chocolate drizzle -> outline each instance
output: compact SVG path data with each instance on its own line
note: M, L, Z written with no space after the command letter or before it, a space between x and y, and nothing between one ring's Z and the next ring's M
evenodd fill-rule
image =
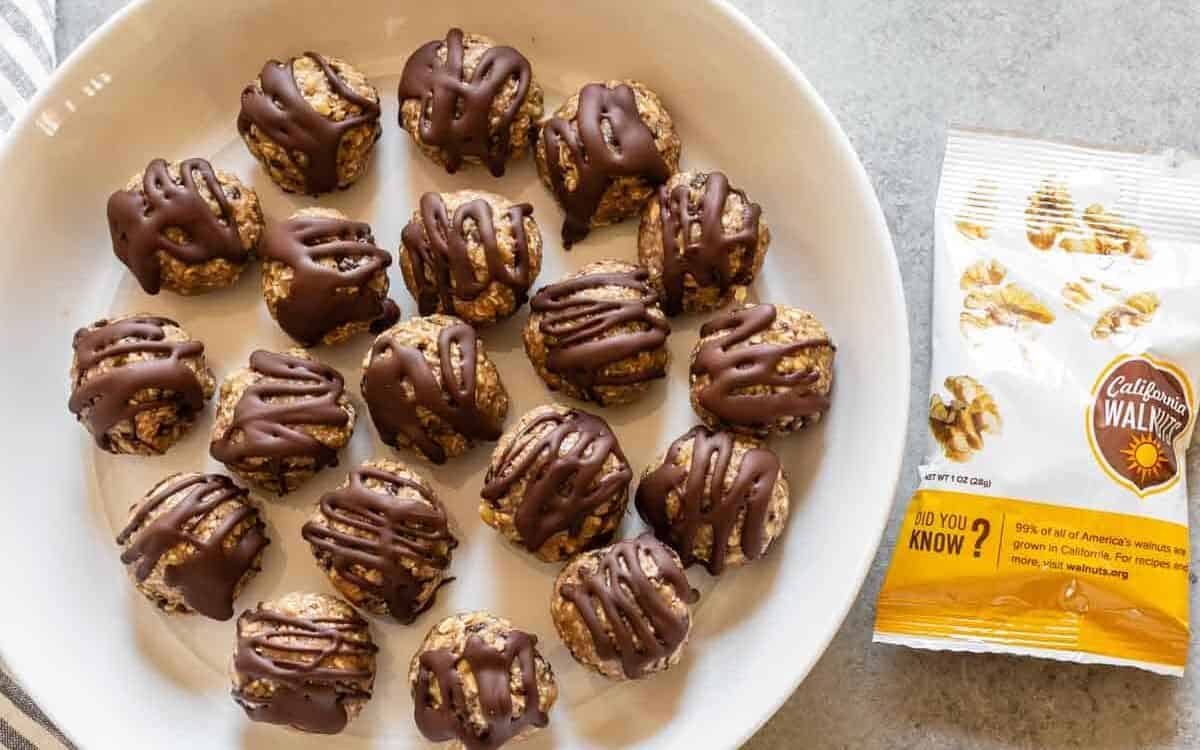
M223 259L235 265L246 263L249 253L242 245L233 210L210 163L204 159L194 158L180 162L180 184L171 179L166 160L154 158L144 170L142 190L118 190L108 198L107 214L114 253L131 271L145 292L156 295L161 289L161 252L187 265L197 265L216 259ZM215 215L196 185L194 173L199 173L212 197L218 204L220 215ZM187 236L181 243L167 237L166 230L175 227Z
M742 555L748 560L758 559L765 552L768 512L775 485L780 475L780 464L777 456L768 449L755 447L743 455L736 474L726 489L735 443L733 434L697 426L672 444L661 466L643 479L636 492L636 505L641 516L654 530L657 537L670 544L679 554L686 567L697 562L696 547L701 530L711 527L711 552L704 566L716 576L725 570L731 535L739 520L743 518L740 535ZM688 440L692 440L690 467L678 465L680 455ZM668 496L673 492L677 493L680 505L674 519L669 516Z
M626 491L633 474L615 436L603 419L574 409L564 413L551 409L531 421L512 441L500 459L489 468L481 494L488 501L498 500L520 481L525 480L524 496L515 512L513 521L525 548L534 553L557 533L567 531L574 536L581 534L584 521L601 506L611 502L623 503L622 493ZM615 470L605 473L605 464L610 456L615 456L620 464ZM573 445L565 449L566 440L575 437ZM606 539L600 538L592 541L602 543Z
M205 349L199 341L167 341L164 326L178 326L172 319L142 316L113 321L101 320L91 329L78 329L73 342L76 361L76 376L69 402L70 411L87 424L99 447L107 451L114 450L109 431L127 419L133 426L130 437L155 453L161 452L156 446L140 439L135 419L141 413L165 407L174 408L179 422L191 420L204 406L205 394L198 375L184 363L187 358L199 358ZM153 358L122 363L105 372L89 376L91 370L110 358L122 357L136 354L152 354ZM157 398L136 403L132 401L137 394L149 388L161 391Z
M390 615L407 625L434 603L436 591L423 603L420 596L425 585L406 565L444 569L450 564L450 551L458 545L449 528L445 509L422 483L379 468L364 466L351 471L349 485L326 494L319 500L320 511L329 523L324 526L310 521L302 527L302 534L318 554L327 556L339 576L363 591L386 602ZM424 501L399 496L400 489L408 489L417 493ZM381 581L376 581L361 573L361 569L379 572ZM373 489L365 484L370 479L383 483L385 487ZM363 532L364 536L337 529L335 524ZM438 588L453 580L443 579Z
M313 195L334 190L339 186L338 171L338 153L342 137L352 128L377 121L380 114L380 104L359 94L341 78L324 57L314 52L307 52L303 55L313 61L322 71L333 93L359 107L360 113L337 121L320 113L306 100L295 79L293 70L294 60L286 63L270 59L260 71L261 91L254 83L244 87L241 96L241 108L237 121L238 130L244 137L249 135L252 126L257 127L265 136L291 154L299 152L307 157L306 164L292 157L293 164L304 173L306 192ZM380 133L376 122L375 137Z
M377 321L381 331L399 320L400 310L393 301L382 297L369 286L375 276L391 264L392 258L388 252L375 246L373 234L368 224L337 218L302 216L272 226L267 230L260 251L264 257L287 265L293 272L289 294L278 302L276 314L281 327L297 341L307 346L318 344L325 335L347 323ZM334 265L320 263L322 259L335 259Z
M167 566L164 573L165 584L178 588L188 606L199 613L218 620L226 620L233 616L233 601L238 585L254 566L259 555L268 543L263 522L254 508L244 501L248 493L222 474L182 474L170 479L142 504L115 540L121 545L132 542L120 557L125 565L137 564L132 571L137 581L142 582L152 573L162 556L178 545L185 544L191 548L182 561ZM237 508L227 512L204 539L199 530L210 515L228 502L237 502ZM174 505L150 519L164 503L176 495L182 495ZM235 531L244 526L243 530L235 537Z
M683 311L684 277L689 274L700 286L715 287L724 292L734 285L745 286L753 281L754 257L758 242L761 207L747 199L744 192L731 188L725 174L713 171L707 177L699 205L693 206L690 200L691 184L681 184L669 191L665 185L658 188L664 254L662 279L665 291L664 310L671 316ZM726 201L731 193L741 196L743 207L742 227L732 234L726 234L723 225L723 215ZM733 270L734 252L738 246L746 246L747 254L737 272Z
M610 89L600 83L590 83L581 89L576 117L571 121L558 117L550 118L542 128L546 163L554 191L566 214L562 230L564 247L568 249L589 234L591 221L613 179L623 177L640 178L656 186L670 178L671 169L658 150L654 134L638 114L634 90L625 83ZM578 177L574 191L566 183L567 165L560 161L560 147L567 150ZM602 123L607 121L608 137Z
M708 375L710 380L697 394L699 405L719 418L736 425L768 425L780 417L810 417L824 412L830 406L828 397L813 391L821 376L815 367L785 374L778 369L782 360L808 348L833 345L827 337L815 337L789 344L764 343L743 345L753 336L768 330L776 319L776 307L767 303L726 313L706 323L700 330L701 338L715 337L700 344L691 367L691 376ZM766 386L775 389L768 393L747 393L741 391L754 386Z
M241 614L238 623L238 644L233 667L243 680L243 688L233 688L232 695L252 720L290 726L306 732L333 734L342 730L348 721L345 700L369 700L373 672L368 669L341 668L329 663L336 658L372 658L378 649L370 640L366 622L355 613L344 617L310 618L294 617L270 611L261 606ZM244 686L259 680L275 683L273 694L259 698L247 691ZM244 630L253 623L265 623L268 628L256 635L245 635ZM349 634L361 634L363 638L353 638ZM368 688L359 687L362 682L368 682Z
M639 267L637 270L591 273L570 278L543 288L531 299L532 312L543 314L538 328L548 339L547 368L582 390L587 400L604 401L596 391L597 386L629 385L663 377L665 373L665 360L649 371L639 370L621 374L605 372L608 366L630 357L663 347L671 328L663 316L651 314L658 301L658 295L648 283L648 271ZM590 297L583 293L606 286L615 286L633 290L639 294L637 298L599 299ZM635 325L638 330L621 332L621 328Z
M432 41L419 48L405 63L398 93L402 108L406 100L419 99L421 108L418 129L421 143L442 148L447 172L454 173L461 167L465 156L476 157L486 164L493 175L499 177L505 173L505 163L511 152L510 131L517 113L525 101L531 78L530 63L519 51L507 46L492 46L482 56L468 81L464 75L464 34L460 28L451 28L444 41ZM517 82L517 90L504 111L493 114L491 105L511 79ZM444 47L446 60L440 62L438 58ZM400 117L403 128L403 110Z
M519 630L507 632L504 651L491 647L477 635L469 635L461 657L445 649L426 651L420 655L417 677L413 690L415 722L422 733L432 743L458 739L467 750L496 750L528 727L545 727L548 723L548 714L541 708L536 667L536 637ZM465 661L477 687L480 712L487 726L478 732L468 720L471 710L467 702L463 675L458 666L459 661ZM513 716L513 698L510 681L514 665L518 669L525 705L520 714ZM429 695L430 686L436 680L440 701L436 707Z
M501 425L477 405L477 357L478 341L474 329L465 323L456 322L439 331L438 354L440 361L440 381L420 349L402 345L392 336L382 336L372 347L370 361L363 374L362 391L371 415L383 441L394 446L402 434L429 460L441 464L447 460L445 449L427 432L420 419L419 409L427 410L461 434L471 439L494 440L501 435ZM455 366L453 353L457 347L462 367Z
M603 660L619 658L626 678L635 679L643 676L647 667L659 660L668 658L682 645L690 630L690 615L676 613L670 602L641 568L641 557L648 555L658 569L658 576L673 588L677 597L685 603L694 603L700 595L691 588L686 576L669 550L647 533L636 538L619 542L601 551L594 571L581 574L578 584L568 583L561 586L561 594L572 603L590 632L597 656Z
M229 466L248 471L266 469L275 477L281 495L287 491L285 476L288 459L311 458L313 471L338 464L336 451L297 427L303 425L345 427L351 418L338 400L343 394L343 378L336 370L316 361L281 353L258 350L250 356L250 368L263 377L245 389L236 405L231 423L223 436L214 439L210 447L211 456ZM250 464L249 459L267 459L263 467ZM237 442L232 437L240 431L243 437Z
M476 199L459 206L451 218L441 194L429 191L420 198L421 221L411 220L402 231L402 243L409 252L419 311L423 316L440 312L454 314L454 298L473 300L485 291L491 282L501 283L513 290L517 308L524 303L531 280L530 256L523 218L533 215L533 207L527 203L512 205L507 211L514 238L511 265L505 259L499 247L492 207L486 200ZM468 219L472 221L486 262L487 274L479 279L470 255L467 230L465 224Z

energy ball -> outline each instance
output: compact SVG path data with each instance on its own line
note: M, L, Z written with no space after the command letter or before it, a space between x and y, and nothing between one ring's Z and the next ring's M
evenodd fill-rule
M212 456L246 481L278 494L289 493L326 466L337 466L337 453L349 440L355 424L355 408L344 391L343 377L336 370L322 363L301 348L280 353L258 350L251 354L248 367L233 373L222 383L210 451Z
M409 679L414 705L414 719L423 736L432 742L454 741L454 747L472 750L495 750L510 741L524 740L548 724L550 710L557 699L558 691L552 669L536 647L538 637L517 629L507 620L481 611L448 616L432 628L410 662Z
M244 612L237 620L237 642L231 666L232 696L251 720L286 726L305 732L335 735L360 713L372 696L378 649L371 636L368 623L344 601L324 594L292 593Z
M382 330L394 324L400 317L400 309L388 298L389 282L386 270L393 260L389 252L377 247L369 224L351 221L338 210L325 208L305 208L294 213L287 221L274 224L267 230L260 251L262 258L262 293L270 313L288 335L304 346L339 343L368 330Z
M505 538L547 562L562 561L583 550L603 546L614 535L625 514L632 471L612 431L604 420L589 413L550 403L535 408L523 416L514 428L501 438L493 454L481 494L480 515L483 521L499 531Z
M830 404L835 348L821 323L810 312L784 305L759 304L745 306L712 319L701 328L701 337L691 353L690 395L692 406L705 424L765 438L771 434L784 434L796 431L819 420Z
M486 353L472 326L446 314L407 319L380 334L364 359L361 389L381 440L392 447L408 449L436 465L463 454L480 440L496 440L500 435L510 400L496 367Z
M613 224L638 214L646 200L678 169L681 144L671 118L657 94L638 81L610 81L606 83L589 83L572 96L543 125L535 149L535 161L542 181L566 213L561 235L565 249L584 239L593 228Z
M645 393L655 379L664 378L669 359L666 341L671 328L658 303L659 298L645 269L622 261L604 260L591 263L559 282L541 288L531 301L531 312L524 330L524 345L533 367L551 390L560 391L572 397L608 406L632 402Z
M699 425L673 442L666 454L645 470L636 493L636 508L658 537L677 551L685 567L700 562L715 576L727 569L762 557L786 525L789 513L789 485L776 454L756 439L724 431L714 431Z
M154 158L142 172L131 177L125 188L112 193L107 204L107 216L114 254L128 267L145 292L156 295L163 288L185 295L199 294L234 284L248 264L263 232L264 221L258 195L231 173L214 169L207 160L195 158L176 163Z
M540 271L542 258L542 237L529 203L516 204L496 194L471 190L449 193L426 192L402 233L401 266L405 283L414 298L422 315L440 313L456 315L474 326L489 325L508 318L526 301L529 288Z
M698 592L691 588L677 554L652 536L646 534L578 555L561 570L555 582L551 613L557 631L575 659L585 666L611 679L636 679L663 671L677 663L690 633L692 621L690 607L698 598Z
M663 308L668 315L711 311L741 297L761 269L770 241L769 229L761 217L761 207L749 200L744 192L731 187L725 174L718 172L681 172L672 176L644 206L638 236L639 262L650 271L652 282L663 292Z
M247 582L261 569L262 554L269 541L258 509L247 500L248 492L221 474L176 473L157 483L143 499L132 507L128 523L115 539L122 549L121 560L138 590L163 611L182 613L198 613L217 620L227 620L233 616L233 603Z
M114 454L162 455L186 433L215 390L215 380L205 361L203 344L195 340L175 321L162 317L138 314L100 320L75 332L73 343L74 352L70 374L72 385L68 408L86 428L101 449Z
M337 590L353 604L378 615L390 616L408 625L433 604L438 590L453 579L445 576L457 541L451 530L446 510L427 481L398 462L385 460L368 461L352 471L347 481L321 498L311 518L302 528L302 535L311 546L314 556Z
M530 62L514 48L500 45L488 37L451 28L444 39L431 41L416 50L406 62L399 87L400 126L412 136L418 147L427 157L450 173L456 172L465 164L485 164L493 175L498 177L504 174L507 160L523 157L531 141L534 125L543 114L543 91L532 75Z
M270 60L263 67L257 79L242 91L237 127L247 147L277 185L285 191L314 195L348 187L363 174L373 148L381 133L379 95L363 73L344 60L307 52L286 62Z

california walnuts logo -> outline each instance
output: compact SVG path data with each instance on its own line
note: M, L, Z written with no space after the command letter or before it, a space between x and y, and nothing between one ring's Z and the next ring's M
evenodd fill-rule
M1167 489L1179 479L1177 443L1190 426L1193 413L1193 396L1188 378L1178 367L1143 354L1139 356L1122 356L1112 362L1099 377L1093 389L1087 420L1089 441L1096 460L1113 480L1143 497Z

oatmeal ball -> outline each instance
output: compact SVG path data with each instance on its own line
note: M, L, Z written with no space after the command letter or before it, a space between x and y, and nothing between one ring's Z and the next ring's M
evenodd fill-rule
M650 283L647 270L615 259L593 262L559 282L541 288L531 301L531 312L524 330L524 345L533 367L551 390L560 391L572 397L608 406L632 402L647 392L653 381L664 377L669 360L666 342L671 327L658 304L658 294Z
M738 566L761 557L783 530L789 516L789 485L776 454L756 439L726 431L715 431L697 426L673 442L666 453L644 471L636 495L636 508L658 538L676 549L685 567L699 562L716 576L730 566Z
M418 456L437 464L461 455L480 441L495 441L500 435L510 400L496 367L486 353L473 328L457 318L445 315L433 315L407 319L380 334L364 359L361 388L371 416L383 442L394 447L413 450Z
M542 258L542 237L529 203L516 204L496 194L471 189L449 193L425 193L402 234L401 264L404 280L422 315L441 313L456 315L474 326L486 326L508 318L526 301L529 288L540 271Z
M474 750L494 750L511 741L524 740L548 724L550 711L557 698L558 692L552 669L536 647L538 637L517 629L507 620L483 611L456 614L442 620L431 629L410 662L409 681L413 698L415 722L425 738L433 742L453 741L450 747Z
M107 217L114 253L131 271L145 292L155 295L163 288L186 295L203 293L233 284L248 264L263 232L264 220L257 194L231 173L214 169L207 160L195 158L176 163L155 158L144 171L133 176L124 188L113 193L107 203Z
M482 520L499 531L507 540L549 563L564 560L578 552L603 545L613 536L625 515L632 470L607 422L594 415L554 403L534 408L520 419L515 427L500 439L485 477L479 509Z
M230 669L233 697L251 720L287 726L307 733L336 734L359 715L371 697L376 670L376 647L366 621L343 600L318 593L291 593L244 612L237 620L237 641Z
M551 614L559 635L577 661L607 677L618 680L639 678L663 671L678 662L691 628L690 605L698 599L698 593L690 587L678 555L651 535L645 535L577 555L562 570L556 580L551 605Z
M533 137L533 129L543 112L543 91L532 75L530 62L514 48L500 45L489 37L452 28L443 40L430 41L416 50L406 62L399 88L400 126L412 136L418 148L429 158L452 174L466 164L485 164L494 176L503 176L507 161L523 157Z
M141 313L96 321L74 333L69 409L90 432L101 449L116 454L161 455L182 438L215 390L215 380L205 361L203 344L194 340L175 320Z
M242 91L238 130L252 155L258 160L274 182L285 191L315 195L350 186L363 174L373 148L381 133L379 95L363 73L344 60L308 52L285 62L270 60L263 67L257 79Z
M539 175L566 214L562 230L563 245L568 249L586 237L591 229L616 223L640 213L643 204L678 168L681 145L670 116L656 93L638 81L612 81L586 84L542 124L534 152Z
M176 473L157 483L143 499L131 507L129 522L115 539L122 550L121 559L137 589L162 610L180 613L199 613L220 621L233 617L233 602L251 578L261 569L262 554L269 541L259 511L248 499L248 492L221 474Z
M668 315L716 310L736 298L741 298L762 267L770 240L769 228L761 218L761 207L749 200L744 192L731 187L727 177L722 172L681 172L672 176L644 206L638 239L639 262L650 271L652 281L663 294L663 308Z
M400 318L400 309L388 298L389 282L386 270L393 260L390 253L376 246L370 225L352 221L339 211L327 208L305 208L294 213L287 221L274 224L267 230L260 252L263 259L261 283L264 299L271 315L291 337L304 346L339 343L368 330L384 330Z
M302 527L302 535L311 547L316 560L338 591L357 607L410 624L433 603L438 590L453 579L447 577L452 551L457 545L444 505L424 479L397 461L375 460L361 464L339 488L322 496L310 520Z
M810 312L784 305L759 304L745 306L712 319L701 328L701 338L692 351L690 382L691 403L703 422L711 427L721 427L760 437L793 432L817 421L829 407L835 348L822 324Z
M280 353L258 350L250 356L249 367L234 372L221 384L210 454L244 480L275 493L284 494L295 489L324 467L337 465L337 453L349 440L355 424L355 409L345 392L342 375L302 349L296 348Z

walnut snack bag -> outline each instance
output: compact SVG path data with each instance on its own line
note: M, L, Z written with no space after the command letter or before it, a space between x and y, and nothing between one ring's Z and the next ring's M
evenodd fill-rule
M876 608L875 641L923 648L1025 654L1080 662L1129 665L1167 674L1182 674L1188 643L1189 542L1184 458L1195 424L1200 363L1200 162L1181 163L1170 157L1073 146L981 132L950 132L936 210L932 386L928 410L929 460L920 469L920 484L908 507Z

